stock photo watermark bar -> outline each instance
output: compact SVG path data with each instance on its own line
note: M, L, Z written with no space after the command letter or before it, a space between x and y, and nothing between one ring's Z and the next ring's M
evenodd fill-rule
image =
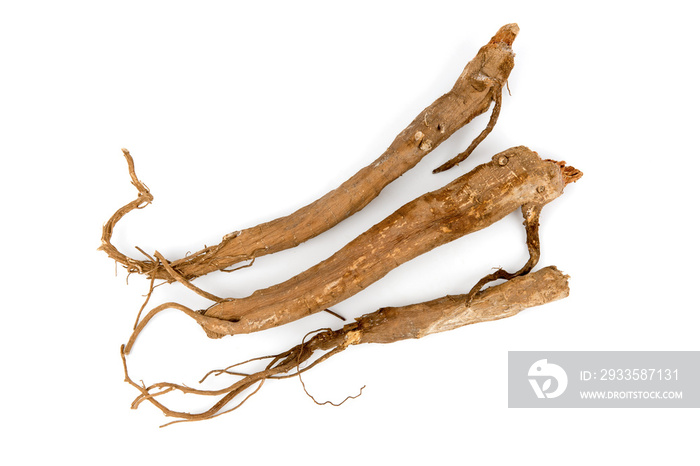
M700 351L508 351L508 408L700 408Z

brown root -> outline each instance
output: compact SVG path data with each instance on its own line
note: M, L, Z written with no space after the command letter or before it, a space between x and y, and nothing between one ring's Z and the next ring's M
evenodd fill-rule
M150 259L146 260L133 259L118 251L110 242L114 226L125 214L154 199L149 191L136 177L131 156L124 150L132 180L139 192L137 200L119 209L104 226L101 249L132 273L144 274L169 282L178 281L182 283L217 270L234 271L228 268L239 262L252 261L243 267L250 267L256 258L294 247L322 233L362 209L377 196L385 187L410 169L459 129L489 109L491 102L496 101L489 125L460 157L465 157L488 135L496 121L501 104L502 89L513 67L514 55L511 46L519 30L517 25L509 24L502 27L466 66L451 90L421 112L396 138L379 158L359 171L343 184L316 201L287 216L249 228L225 235L218 245L207 247L180 259L170 261Z
M123 154L127 161L128 169L132 184L136 187L138 194L136 199L117 210L103 226L103 230L101 240L101 246L97 249L103 251L112 259L121 264L127 269L128 273L151 274L160 267L153 259L145 261L134 259L129 257L117 250L111 242L115 225L120 220L128 213L134 210L143 208L153 201L153 196L147 186L139 180L135 172L134 160L127 149L122 149ZM149 257L147 254L137 247L140 252Z
M220 389L210 390L198 389L166 382L143 386L134 382L128 374L125 347L120 348L126 381L136 388L140 393L131 405L136 408L144 401L148 401L167 416L178 418L177 422L206 420L235 410L259 390L266 380L288 378L298 376L352 345L364 343L389 343L412 338L418 338L475 323L500 319L512 316L527 308L551 302L568 296L568 277L552 266L492 287L475 294L467 306L467 295L450 296L414 305L382 309L365 315L338 330L322 329L310 339L278 355L256 358L218 370L208 372L200 382L210 376L227 375L237 376L241 379ZM200 413L189 413L172 410L160 401L159 397L175 390L192 395L221 397L207 410ZM249 374L230 370L249 362L263 359L272 359L263 370ZM311 362L313 354L320 351L325 353ZM244 396L244 392L254 386L254 391ZM301 364L309 361L308 367L300 368ZM231 408L227 406L239 399Z

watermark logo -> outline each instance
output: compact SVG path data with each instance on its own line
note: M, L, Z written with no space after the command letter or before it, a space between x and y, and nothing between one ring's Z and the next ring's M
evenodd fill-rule
M529 382L538 398L555 398L559 396L565 391L568 384L568 378L566 372L558 365L552 363L548 363L547 359L541 359L532 364L528 372ZM555 380L555 386L552 390L552 381Z
M700 408L700 351L508 351L508 408L530 408L547 409L570 408Z

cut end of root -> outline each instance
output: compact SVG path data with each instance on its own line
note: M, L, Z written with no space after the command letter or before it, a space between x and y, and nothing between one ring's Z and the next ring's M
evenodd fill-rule
M583 172L571 166L567 166L565 161L557 161L550 159L545 160L556 164L560 169L565 186L569 184L577 181L583 176Z
M511 23L503 26L499 30L490 41L491 44L497 44L502 43L511 46L519 32L519 26L515 23Z

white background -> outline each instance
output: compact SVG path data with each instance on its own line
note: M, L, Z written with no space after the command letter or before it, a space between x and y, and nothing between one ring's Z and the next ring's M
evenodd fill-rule
M25 2L3 2L0 8L0 140L2 151L2 282L4 298L2 332L2 455L18 464L60 458L76 464L249 463L417 464L423 462L498 464L515 461L533 464L697 463L697 409L523 410L507 409L507 350L700 350L696 274L699 263L697 240L698 107L696 22L687 2L406 2ZM127 147L136 159L137 172L156 197L152 205L129 215L117 228L114 241L122 249L137 256L134 245L174 258L219 241L223 234L289 213L323 194L375 159L419 112L451 87L466 63L501 25L516 21L522 30L515 43L516 63L497 128L464 164L439 176L429 172L464 148L486 123L488 115L475 120L384 191L370 206L329 232L293 250L262 258L250 269L196 281L214 294L239 297L286 279L320 261L409 200L441 186L508 147L521 144L581 169L586 175L543 211L541 266L554 264L571 276L571 297L505 320L476 325L414 341L354 347L307 373L305 383L317 399L338 401L367 385L362 396L338 408L314 405L296 379L269 382L239 410L209 421L157 428L168 419L150 405L128 409L136 390L124 383L118 348L126 340L148 284L143 277L127 275L97 250L102 224L115 209L135 198L120 148ZM379 308L465 292L495 265L516 270L527 258L520 215L514 214L495 225L417 258L333 310L351 318ZM165 380L195 385L203 372L257 355L275 353L295 345L306 331L342 323L328 314L259 334L210 341L188 317L171 310L153 321L129 357L133 378L150 383ZM209 304L178 286L159 287L151 304L174 300L198 309ZM194 400L178 407L201 411L210 400Z

